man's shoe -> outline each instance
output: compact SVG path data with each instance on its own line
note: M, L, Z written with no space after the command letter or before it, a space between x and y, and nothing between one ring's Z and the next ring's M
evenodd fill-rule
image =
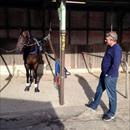
M116 117L114 116L109 116L106 114L104 114L102 118L103 121L110 121L114 119Z
M87 107L90 111L95 112L96 110L92 108L89 104L85 104L86 107L87 105Z

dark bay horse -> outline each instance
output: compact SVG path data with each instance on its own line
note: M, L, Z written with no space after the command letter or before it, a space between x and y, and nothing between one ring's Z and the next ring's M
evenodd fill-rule
M17 51L23 52L23 56L24 64L26 71L26 84L25 91L29 91L29 90L31 86L32 81L33 83L33 78L34 80L34 82L35 92L39 92L39 88L38 81L37 77L38 77L37 71L40 60L40 56L41 54L39 49L39 45L37 40L31 37L30 32L27 30L21 32L19 37L17 43L16 47Z

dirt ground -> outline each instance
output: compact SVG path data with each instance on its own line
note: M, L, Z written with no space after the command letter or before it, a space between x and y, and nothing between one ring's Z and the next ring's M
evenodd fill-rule
M46 74L42 76L40 80L39 85L40 92L35 94L34 89L34 83L32 85L29 92L24 92L25 84L26 79L24 75L22 76L16 75L9 78L8 75L0 76L0 130L59 130L116 130L130 130L130 100L125 97L126 91L125 86L126 82L124 73L120 73L117 88L118 105L117 110L116 117L113 121L109 122L105 122L101 120L102 114L107 111L108 105L108 100L106 92L103 93L101 104L95 112L90 111L89 109L85 107L85 104L92 100L94 96L98 82L100 73L90 73L92 74L86 73L87 74L79 73L73 73L65 79L64 92L64 105L59 105L59 95L58 90L53 81L53 76L50 74ZM130 85L129 88L130 90Z

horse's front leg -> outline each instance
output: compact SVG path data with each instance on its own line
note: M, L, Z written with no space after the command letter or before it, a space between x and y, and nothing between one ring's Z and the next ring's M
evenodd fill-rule
M31 84L29 78L30 76L29 71L29 67L26 63L25 67L26 71L26 86L24 90L27 91L29 91Z
M35 88L35 92L40 92L38 82L37 75L37 71L38 65L34 70L34 76L35 82L34 86Z

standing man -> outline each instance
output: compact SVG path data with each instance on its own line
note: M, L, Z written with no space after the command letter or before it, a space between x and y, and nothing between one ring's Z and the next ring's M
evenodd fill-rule
M102 61L101 68L102 71L100 75L99 84L98 84L94 99L94 101L93 101L89 104L86 106L93 110L97 110L96 109L100 103L101 97L105 89L106 91L108 96L109 102L109 108L107 112L103 115L102 120L107 121L109 121L115 118L115 116L117 105L117 100L116 87L118 76L118 72L121 61L122 55L122 50L118 43L117 44L117 39L118 37L116 32L112 31L106 34L106 39L105 41L107 45L107 49L104 56Z

